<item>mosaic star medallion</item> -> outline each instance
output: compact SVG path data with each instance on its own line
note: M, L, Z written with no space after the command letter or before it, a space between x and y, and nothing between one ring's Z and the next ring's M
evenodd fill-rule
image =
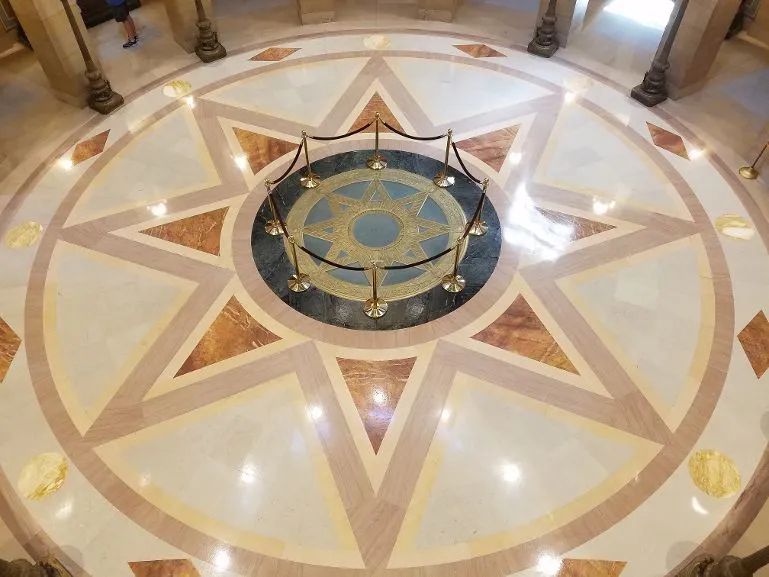
M375 173L368 169L357 169L328 178L316 189L304 193L288 214L287 225L303 245L326 259L343 265L369 267L373 261L381 267L417 262L455 245L464 230L466 219L461 207L446 190L435 186L430 179L398 169L388 169ZM371 296L370 274L333 267L302 254L299 263L310 276L317 287L334 295L362 302ZM390 300L408 298L436 286L445 273L446 256L410 269L383 271L380 281L383 295Z

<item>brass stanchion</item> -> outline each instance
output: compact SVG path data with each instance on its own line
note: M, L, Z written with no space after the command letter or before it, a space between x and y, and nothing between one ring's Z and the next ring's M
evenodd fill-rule
M264 181L267 192L268 203L272 214L272 219L268 220L265 225L265 232L270 235L277 236L282 233L282 228L279 219L277 215L277 211L271 191L271 181L268 179Z
M288 238L291 249L291 253L293 260L293 264L296 272L290 276L288 280L288 288L294 292L303 292L307 290L311 287L310 279L308 275L300 271L297 254L295 240L293 236L289 236Z
M749 166L744 166L739 169L739 173L742 177L747 179L754 180L760 175L756 167L758 163L769 146L769 141L764 146L759 154L753 163Z
M363 309L364 312L368 317L376 319L380 318L385 315L388 309L388 304L385 300L378 296L378 277L377 272L378 268L376 263L372 261L372 298L365 301Z
M488 225L482 218L482 211L483 211L486 194L489 182L488 178L483 179L483 194L480 203L480 209L469 230L469 234L476 236L481 236L486 234L488 230Z
M109 82L96 65L84 40L68 0L61 0L66 15L74 35L86 67L85 75L88 81L90 93L88 99L89 107L104 115L109 114L124 103L123 96L112 90Z
M454 263L452 273L445 275L442 279L441 287L449 293L457 293L462 291L465 287L466 283L466 279L459 274L458 270L459 256L463 239L461 238L457 241L454 259Z
M536 55L548 58L552 57L559 47L559 42L556 35L556 23L557 19L556 12L556 6L557 0L549 0L547 8L542 20L541 25L536 28L535 36L529 44L527 48L528 52Z
M310 189L317 187L320 183L320 178L312 172L309 155L307 135L306 131L302 131L302 136L306 165L306 176L300 179L300 183L302 187Z
M452 129L449 129L447 133L447 141L445 153L444 168L433 178L433 182L438 186L442 188L446 188L454 184L455 178L448 175L449 156L452 140Z
M207 63L226 57L226 50L218 40L218 35L213 29L211 21L207 16L201 0L195 0L198 22L197 21L198 35L197 44L195 48L196 53L202 62Z
M380 113L377 112L375 116L375 149L374 154L367 162L367 166L373 170L381 170L387 167L387 161L379 154L379 142L380 120Z

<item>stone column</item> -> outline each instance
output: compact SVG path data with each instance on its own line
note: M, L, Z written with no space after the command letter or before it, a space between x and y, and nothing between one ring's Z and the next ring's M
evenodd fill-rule
M197 44L198 31L197 24L198 20L195 2L195 0L163 0L171 28L174 40L186 51L190 53L194 51ZM213 11L212 0L201 0L207 16L212 22L214 13Z
M334 0L297 0L300 21L302 25L326 23L334 21L336 13Z
M446 22L451 22L454 18L459 4L459 0L417 0L418 18L424 20L434 20Z
M669 59L671 51L686 12L690 0L678 0L671 15L658 47L650 68L644 76L642 83L634 87L631 91L631 97L648 107L653 107L667 99L669 94L668 90L667 73L670 66Z
M54 94L60 99L76 106L85 106L89 92L88 85L85 75L86 67L63 6L61 0L11 0L11 5L33 48L36 57L46 75ZM84 40L94 58L96 54L81 18L75 0L68 0L74 14L76 24L81 31Z
M557 40L560 47L566 46L570 34L573 29L575 16L578 4L587 4L586 0L558 0L555 13L556 17L555 30ZM537 22L541 23L549 4L549 0L540 0L538 13Z
M668 77L668 90L672 98L680 98L696 91L704 84L711 67L725 38L726 33L739 7L740 0L697 0L688 7L670 55L670 71Z

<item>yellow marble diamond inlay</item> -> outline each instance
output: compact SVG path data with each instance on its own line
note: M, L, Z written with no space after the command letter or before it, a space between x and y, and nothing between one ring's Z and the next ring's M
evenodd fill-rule
M744 240L749 240L754 236L755 231L746 219L740 216L731 214L727 214L718 217L715 222L715 226L717 230L726 236L737 239Z
M66 477L68 469L68 463L64 457L56 453L44 453L35 457L26 464L22 470L18 480L17 487L20 494L31 500L39 500L57 491L62 485Z
M720 498L730 497L739 491L741 483L740 475L734 462L728 457L714 450L701 450L694 453L689 460L689 472L693 481L698 488L711 497Z
M10 229L7 233L4 240L7 247L14 248L26 248L35 244L39 239L43 231L43 227L40 223L29 221L20 224Z

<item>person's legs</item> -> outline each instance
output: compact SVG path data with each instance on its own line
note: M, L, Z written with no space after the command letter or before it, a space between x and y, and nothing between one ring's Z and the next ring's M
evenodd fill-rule
M123 24L125 30L126 36L128 40L137 38L137 36L135 24L130 14L128 14Z

